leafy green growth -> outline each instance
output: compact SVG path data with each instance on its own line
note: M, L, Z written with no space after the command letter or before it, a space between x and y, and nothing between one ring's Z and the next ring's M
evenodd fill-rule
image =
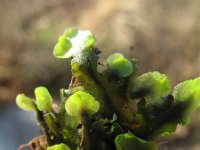
M154 150L159 149L154 141L159 135L169 135L176 130L177 124L188 125L191 113L200 107L200 77L193 80L184 81L176 86L172 92L170 82L167 76L156 71L146 73L139 76L137 64L135 59L129 59L119 53L113 54L106 59L104 65L108 66L106 70L102 72L98 72L99 59L99 51L95 46L96 40L90 31L78 30L80 29L72 28L65 31L63 35L59 37L58 42L55 47L53 53L56 58L68 58L71 60L72 78L69 88L60 90L60 103L58 108L54 111L53 104L53 100L48 90L44 87L39 87L35 89L35 93L36 101L24 95L18 95L16 99L17 105L21 108L28 111L36 111L38 122L42 130L45 138L45 142L39 138L41 150L45 149L49 150L76 149L91 150L95 149L100 150L108 150L112 149L123 150L135 149L140 150Z

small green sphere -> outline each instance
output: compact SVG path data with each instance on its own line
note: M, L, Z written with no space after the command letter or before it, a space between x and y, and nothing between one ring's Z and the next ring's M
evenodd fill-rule
M76 92L67 99L65 106L65 108L68 114L72 116L79 117L77 118L81 117L83 111L84 112L88 113L88 115L92 116L94 114L99 110L99 102L95 100L95 98L91 95L87 93L82 91L77 91L79 92Z
M112 75L113 74L119 77L128 77L133 71L133 66L130 60L126 59L123 55L119 53L116 53L108 57L107 61L106 59L106 64L108 65L109 73L110 71Z

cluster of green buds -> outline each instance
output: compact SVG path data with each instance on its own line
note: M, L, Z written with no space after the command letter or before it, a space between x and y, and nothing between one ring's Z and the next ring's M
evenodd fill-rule
M20 93L16 99L17 105L22 109L28 111L36 111L38 122L43 131L47 143L38 145L39 149L56 150L68 150L72 149L89 150L109 150L113 149L122 150L155 150L159 148L153 140L160 135L168 135L176 130L177 124L188 125L191 113L200 106L200 77L193 80L184 81L176 86L172 89L167 76L156 71L146 73L139 76L136 60L127 58L120 53L115 53L108 57L103 63L99 62L99 55L100 51L95 47L96 40L90 31L81 30L74 28L66 30L59 38L53 52L54 56L58 58L66 58L71 60L72 80L68 89L60 89L60 102L57 108L53 108L54 105L52 97L49 92L45 87L37 87L35 90L35 100ZM103 72L98 70L98 65L105 65Z

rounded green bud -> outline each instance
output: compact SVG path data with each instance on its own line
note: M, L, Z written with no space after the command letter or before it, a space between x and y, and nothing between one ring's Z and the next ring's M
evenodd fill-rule
M36 110L35 105L33 101L30 97L28 97L23 94L18 94L20 95L17 95L16 99L16 103L18 107L26 111L35 111Z
M72 150L69 148L70 147L62 143L60 144L56 144L47 148L47 150Z
M96 113L99 109L100 106L98 101L96 101L94 97L91 95L87 93L82 91L77 91L79 92L76 92L68 98L66 102L65 107L66 110L69 115L77 117L81 117L82 113L82 112L86 112L87 114L91 116Z
M52 111L52 101L53 101L52 97L49 92L47 88L43 87L38 87L35 89L36 103L36 104L39 110L42 111Z
M111 55L111 57L110 55L106 61L106 63L108 66L109 71L113 74L119 77L128 77L133 71L133 66L130 60L126 59L122 54L118 53L115 53Z

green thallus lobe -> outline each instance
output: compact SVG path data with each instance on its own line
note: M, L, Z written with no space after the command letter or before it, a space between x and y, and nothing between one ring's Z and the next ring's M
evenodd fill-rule
M95 46L96 40L89 30L81 30L74 28L70 28L63 33L59 38L53 52L54 56L58 58L73 58L71 64L73 76L75 78L69 88L61 91L61 98L60 111L54 112L52 106L53 100L48 90L44 87L37 87L35 90L36 101L35 102L30 98L20 93L16 98L16 102L19 107L27 111L36 111L39 115L38 120L45 130L48 139L50 139L48 150L65 150L86 148L87 149L94 149L97 145L102 150L106 149L129 150L135 149L140 150L156 150L157 146L153 141L156 136L163 134L169 134L176 129L177 124L189 124L189 115L200 106L200 77L193 80L185 81L177 85L171 93L171 87L170 82L166 75L162 74L157 71L149 72L138 77L136 62L131 59L125 58L121 53L115 53L108 57L104 64L107 65L107 70L100 74L97 69L99 55L95 51ZM117 115L115 121L110 117L109 113ZM85 113L87 117L83 118ZM92 116L97 113L95 117Z

